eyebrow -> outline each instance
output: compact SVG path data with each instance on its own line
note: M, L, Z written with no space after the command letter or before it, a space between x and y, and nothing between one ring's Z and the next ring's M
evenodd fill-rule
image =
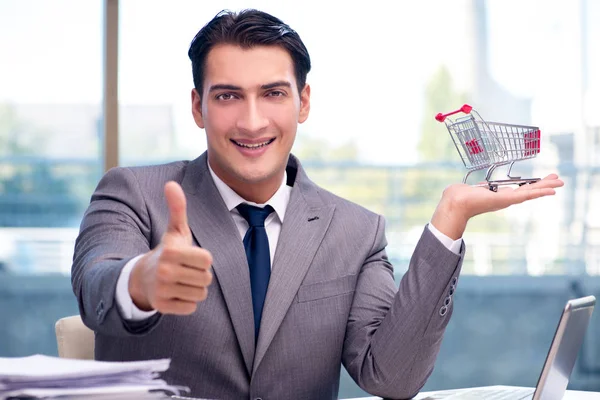
M238 86L227 84L215 84L210 87L209 92L211 92L219 90L231 90L238 91L242 90L242 88Z
M291 83L287 81L277 81L275 82L274 82L267 84L261 86L261 89L265 90L272 89L278 87L286 87L290 88L291 87Z
M213 92L219 90L225 90L240 91L243 89L239 86L228 84L215 84L210 87L209 92ZM267 90L272 89L278 87L291 87L291 83L289 81L285 81L281 80L283 81L278 81L262 85L259 87L263 90Z

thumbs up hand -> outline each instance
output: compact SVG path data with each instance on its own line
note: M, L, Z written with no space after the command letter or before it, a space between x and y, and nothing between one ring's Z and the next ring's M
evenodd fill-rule
M206 299L208 292L208 287L212 281L212 274L210 270L212 262L212 255L206 250L193 245L192 236L187 222L186 199L182 188L175 182L168 182L165 186L164 191L170 214L167 229L159 245L139 259L132 271L129 282L129 292L135 305L142 310L148 311L153 309L165 314L172 314L185 315L193 313L196 309L197 303Z
M188 225L186 201L185 195L181 187L175 182L170 182L166 183L164 190L166 199L170 214L169 217L169 222L166 233L163 237L162 242L174 245L192 245L192 240L191 233Z

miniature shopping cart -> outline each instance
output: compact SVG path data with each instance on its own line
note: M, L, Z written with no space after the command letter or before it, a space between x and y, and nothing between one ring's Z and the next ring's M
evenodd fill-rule
M473 171L487 169L486 182L475 186L486 186L495 193L500 185L522 185L536 182L540 178L523 178L510 175L514 162L534 158L540 151L540 131L538 127L491 122L486 121L470 106L465 104L458 110L445 114L440 113L435 116L436 120L445 123L457 150L464 164L468 171L464 177L463 183L466 183L469 176ZM495 169L508 164L507 179L499 180L492 180L492 175ZM467 115L452 120L447 117L461 112Z

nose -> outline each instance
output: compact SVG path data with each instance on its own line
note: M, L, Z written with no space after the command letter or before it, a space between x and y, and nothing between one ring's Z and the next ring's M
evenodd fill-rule
M269 123L269 121L260 106L260 102L255 99L249 99L245 102L245 106L242 113L237 121L237 128L241 131L248 133L259 133L267 127Z

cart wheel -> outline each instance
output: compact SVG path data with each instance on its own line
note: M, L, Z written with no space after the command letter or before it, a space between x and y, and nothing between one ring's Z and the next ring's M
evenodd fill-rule
M520 187L529 183L530 182L522 182L517 185Z
M496 185L489 185L489 190L495 192L499 191L498 190L498 186Z

